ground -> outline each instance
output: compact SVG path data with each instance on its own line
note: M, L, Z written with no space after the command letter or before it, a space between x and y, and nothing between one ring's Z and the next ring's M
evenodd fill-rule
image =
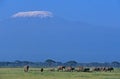
M120 79L120 69L115 69L115 71L109 72L60 72L54 71L56 72L49 71L48 72L46 68L44 72L40 72L40 70L39 72L40 68L32 68L29 70L33 70L26 73L23 71L23 68L0 68L0 79Z

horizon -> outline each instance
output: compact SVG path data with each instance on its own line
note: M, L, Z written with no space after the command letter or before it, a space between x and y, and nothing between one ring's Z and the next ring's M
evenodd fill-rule
M119 61L102 61L104 62L99 61L95 61L85 62L81 62L76 60L72 60L62 61L51 59L50 60L52 60L56 62L57 64L57 62L66 63L70 61L74 61L78 63L109 63L116 62L120 63ZM34 61L30 60L32 61L28 60L17 60L5 61L0 61L1 62L14 62L19 61L24 62L28 61L26 62L38 62L43 63L47 60L49 60L48 58L44 60L36 61Z

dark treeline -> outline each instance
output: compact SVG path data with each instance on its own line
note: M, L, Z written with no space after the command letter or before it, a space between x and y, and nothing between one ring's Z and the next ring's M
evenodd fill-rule
M58 62L51 59L48 59L43 62L38 62L24 61L17 60L13 62L0 62L0 67L22 67L26 65L28 65L32 67L56 67L62 65L67 66L71 66L75 67L79 66L92 67L120 67L120 62L116 61L110 62L106 62L102 63L96 62L86 63L82 63L74 61L69 61L64 63L62 62Z

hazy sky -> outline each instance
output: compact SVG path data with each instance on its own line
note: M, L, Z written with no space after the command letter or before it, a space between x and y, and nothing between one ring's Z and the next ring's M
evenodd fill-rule
M26 60L35 61L43 61L49 58L54 59L58 61L62 61L75 60L81 62L94 62L96 61L101 62L120 61L120 7L120 1L118 0L0 0L0 55L0 61Z

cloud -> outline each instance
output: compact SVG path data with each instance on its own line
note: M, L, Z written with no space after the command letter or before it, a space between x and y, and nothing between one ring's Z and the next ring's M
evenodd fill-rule
M13 15L12 14L12 18L23 17L37 17L44 18L49 17L53 17L53 16L52 12L46 11L28 11L26 12L19 12Z

